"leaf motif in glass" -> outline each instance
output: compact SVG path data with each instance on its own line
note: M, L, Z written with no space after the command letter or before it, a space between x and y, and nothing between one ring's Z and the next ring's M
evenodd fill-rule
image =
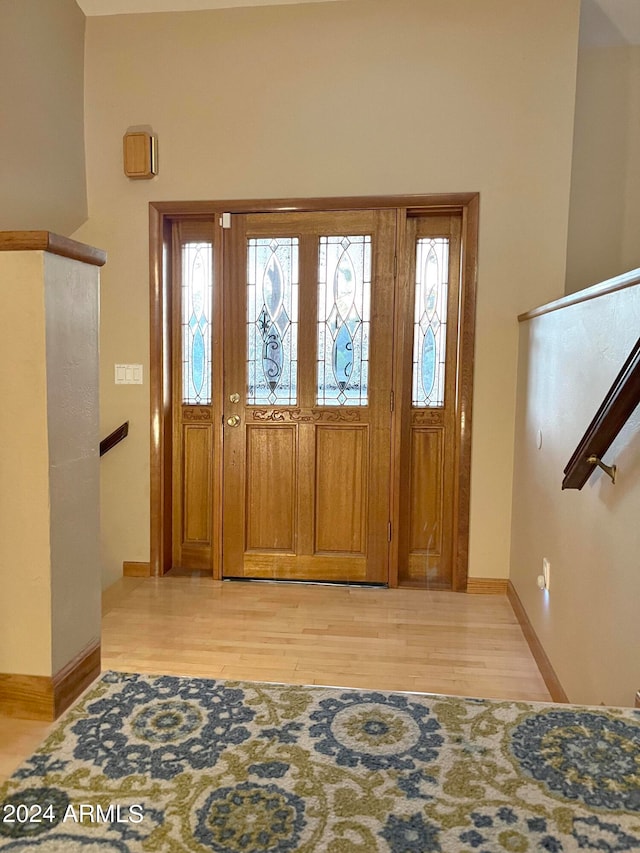
M366 235L319 237L318 284L318 346L317 405L364 406L368 404L368 379L371 279L371 237Z
M247 246L247 401L249 405L295 405L297 398L297 339L298 317L298 239L286 237L249 239Z
M181 316L182 338L181 344L182 362L182 403L188 405L211 404L212 346L212 275L213 265L212 258L213 248L211 243L199 242L189 242L182 246Z
M416 245L416 274L414 304L414 333L412 391L412 405L416 407L439 407L444 406L448 283L449 240L445 238L418 238Z

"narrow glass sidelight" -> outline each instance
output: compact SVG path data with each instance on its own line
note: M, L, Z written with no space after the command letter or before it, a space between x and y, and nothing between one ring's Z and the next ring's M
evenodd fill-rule
M281 237L277 238L252 238L248 240L247 255L247 404L252 405L296 405L297 399L298 273L298 238Z
M182 402L186 405L211 405L212 348L212 292L213 248L210 242L189 242L182 245L182 314L181 318L182 338Z
M445 238L419 238L416 247L416 266L412 394L412 406L417 407L442 407L444 402L447 319L449 240Z
M318 343L317 404L321 406L368 406L368 379L371 289L371 236L339 236L319 237L318 290Z

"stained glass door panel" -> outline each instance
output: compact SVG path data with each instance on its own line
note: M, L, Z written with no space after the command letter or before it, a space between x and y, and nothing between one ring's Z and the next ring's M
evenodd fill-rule
M207 405L211 404L212 330L213 247L211 240L191 240L181 245L181 300L182 402L187 405Z
M449 245L449 237L427 238L422 237L415 240L414 339L412 381L412 405L419 408L435 408L444 406L444 388L446 357Z
M390 412L395 214L386 210L342 213L233 215L228 248L232 259L225 282L224 463L224 503L223 576L238 577L387 583L390 455Z
M319 242L318 277L318 330L317 405L322 406L368 406L368 378L371 292L371 235L354 236L321 236Z
M411 333L406 336L404 360L410 392L399 404L399 415L402 421L401 474L404 486L399 496L398 552L399 580L403 584L438 589L451 589L454 515L454 495L457 333L460 257L460 218L455 216L417 216L407 220L406 287L400 300L400 309L411 322Z
M247 241L247 329L247 403L254 405L295 405L297 388L298 302L298 237L279 238L252 238Z
M172 560L173 566L185 569L212 569L215 528L214 483L216 479L216 449L221 439L221 431L215 415L214 378L222 354L216 351L217 306L220 302L214 261L218 255L218 231L211 221L181 221L173 224L173 311L173 400L172 411L173 429L172 452Z

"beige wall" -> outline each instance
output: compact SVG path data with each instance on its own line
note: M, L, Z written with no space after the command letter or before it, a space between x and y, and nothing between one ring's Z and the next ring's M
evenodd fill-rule
M1 0L0 5L0 181L0 230L19 230L40 229L69 234L86 219L87 208L84 149L83 103L84 16L74 0Z
M99 469L98 442L98 269L92 266L39 251L0 253L0 285L4 309L0 314L0 394L5 403L0 409L0 576L0 673L52 676L100 637Z
M620 45L582 47L579 53L568 243L566 292L570 293L640 266L640 128L640 46Z
M115 362L142 362L148 379L148 200L245 198L481 191L481 225L474 416L470 569L472 576L508 576L517 334L514 315L532 305L561 295L564 285L579 3L542 0L534 4L467 0L354 0L350 2L171 14L100 17L87 19L86 132L90 219L75 236L108 250L101 302L101 418L103 435L128 418L131 422L130 438L102 461L102 522L105 583L120 577L122 561L149 559L148 386L113 386ZM128 181L122 173L122 135L130 126L149 125L158 133L160 174L152 182Z
M598 470L581 490L560 490L565 466L637 339L640 322L640 285L543 316L521 324L514 485L511 578L538 636L571 702L631 705L640 681L637 604L640 599L640 527L637 520L640 503L640 409L637 409L604 458L619 467L616 485ZM535 586L545 556L551 561L551 584L547 594ZM542 449L537 448L537 431L542 431Z
M0 597L0 672L42 675L51 675L50 547L49 520L47 406L44 304L43 279L43 254L39 252L0 252L0 290L4 310L0 312L0 396L4 402L0 409L0 572L2 593Z
M636 45L629 49L630 81L630 97L627 121L628 133L628 154L624 201L625 205L625 219L623 227L622 255L621 272L640 267L640 98L640 46Z

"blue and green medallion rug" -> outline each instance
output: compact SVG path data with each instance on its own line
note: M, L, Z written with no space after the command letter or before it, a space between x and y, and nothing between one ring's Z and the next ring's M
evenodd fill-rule
M428 853L503 853L640 850L640 712L629 709L590 708L355 690L133 675L109 672L62 719L43 745L0 789L0 849L20 853L135 853L154 850L164 853L321 853Z

